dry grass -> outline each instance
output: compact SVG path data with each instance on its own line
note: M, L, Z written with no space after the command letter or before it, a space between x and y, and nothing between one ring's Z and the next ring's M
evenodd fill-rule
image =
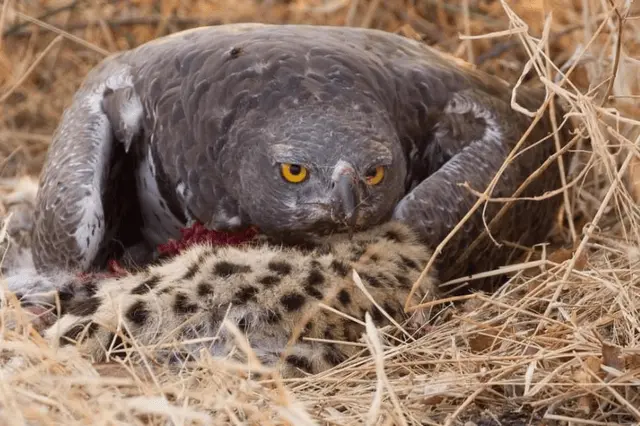
M640 129L640 60L640 6L621 0L540 0L503 2L488 0L305 0L293 1L263 0L86 2L65 0L3 1L0 13L0 176L0 214L5 218L10 207L29 202L34 186L14 177L37 174L58 119L84 75L105 53L133 46L160 35L197 25L249 21L371 26L420 38L459 58L515 83L530 67L528 78L541 79L550 92L564 100L581 132L591 143L579 142L579 166L567 165L566 211L572 220L560 219L554 242L566 248L541 248L513 268L513 280L495 295L470 298L463 306L433 305L442 312L421 338L391 347L374 327L369 326L361 357L323 374L299 380L254 380L245 378L242 365L207 357L178 371L168 371L148 360L146 364L93 365L71 350L50 349L31 328L25 313L9 301L0 311L0 424L298 424L462 424L468 420L485 424L615 424L640 422ZM12 235L25 232L18 213L10 220ZM8 328L11 319L22 326Z

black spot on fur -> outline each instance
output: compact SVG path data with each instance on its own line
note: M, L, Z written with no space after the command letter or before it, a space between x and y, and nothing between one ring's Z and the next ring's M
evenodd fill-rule
M382 236L387 239L395 242L402 243L404 242L404 237L397 232L392 230L389 230Z
M128 320L134 324L140 326L144 325L147 320L150 313L145 302L140 300L139 300L130 306L125 315Z
M313 367L310 360L305 357L294 355L290 355L286 357L286 362L295 367L305 372L310 373L312 372Z
M322 246L312 241L308 240L303 240L299 242L296 242L295 246L297 250L299 250L305 253L314 252L312 251L320 250Z
M362 280L363 280L373 287L378 288L382 287L383 285L382 281L380 281L377 277L370 275L366 273L358 273Z
M267 287L270 287L280 283L282 279L278 276L274 275L266 275L258 279L258 282L263 285Z
M280 299L280 301L286 310L290 312L298 310L304 305L306 300L305 296L301 294L296 292L292 292L284 295Z
M216 263L214 267L214 274L221 277L228 277L235 274L242 273L246 273L251 272L251 268L249 266L245 265L236 264L231 262L225 261L221 261Z
M169 286L162 289L157 293L160 295L165 294L169 294L173 292L175 289L175 287L171 286Z
M74 278L65 282L58 290L58 295L61 302L72 301L80 295L83 297L89 297L95 295L98 290L98 282L96 279L92 279L85 281ZM35 287L41 287L41 281Z
M365 247L363 242L359 242L352 244L351 249L352 255L350 256L350 260L354 262L359 260L366 251L366 247Z
M282 276L285 276L291 273L292 269L292 266L288 263L284 261L276 261L272 260L267 265L270 271L274 272Z
M418 270L420 269L417 263L413 260L401 254L399 255L402 260L403 263L409 268L416 269L414 270Z
M409 271L409 269L405 263L400 260L395 260L394 263L400 271L404 273L408 273Z
M333 344L327 344L323 356L324 360L331 366L336 366L340 364L346 360L347 356L343 353Z
M398 314L398 310L394 307L388 301L383 303L383 309L393 318L397 320L399 316Z
M313 330L314 323L312 322L314 321L309 320L305 325L303 331L302 329L301 336L299 337L304 337L309 335Z
M323 298L323 295L321 291L320 291L315 287L308 284L304 286L305 292L309 295L319 300Z
M258 372L249 372L249 377L253 379L255 381L261 381L266 378L266 375L262 373Z
M235 305L241 305L245 304L251 300L255 300L258 289L252 286L248 286L243 288L236 292L233 298L232 303Z
M378 280L382 283L383 286L392 287L397 287L397 281L390 274L383 272L382 272L377 275Z
M355 342L356 341L360 338L362 332L362 328L360 325L350 322L346 323L345 324L344 330L345 332L345 338L349 341Z
M324 331L324 338L327 340L333 340L334 338L334 334L332 328L329 326L330 327L326 327Z
M208 283L204 281L200 283L199 283L197 287L197 293L199 297L204 297L209 296L213 294L213 287Z
M98 288L98 284L96 280L91 280L83 284L83 288L87 293L90 296L94 296L97 292Z
M182 279L184 280L188 280L193 278L200 270L200 266L202 261L198 260L199 261L194 262L188 269L186 273L183 275Z
M279 322L283 319L280 313L276 311L270 310L268 311L267 312L266 317L265 319L267 323L272 324Z
M126 355L125 351L129 346L124 341L121 336L114 333L110 333L108 340L108 345L107 349L110 350L110 355L117 359L125 359Z
M337 260L333 260L330 265L331 268L334 272L342 277L346 277L350 270L351 269L349 265L341 261Z
M343 289L338 293L337 297L338 299L342 304L342 305L346 306L351 303L351 297L349 293L349 292L344 289Z
M318 255L326 255L331 253L332 251L331 247L327 244L321 244L323 245L319 245L315 250L315 253Z
M58 295L62 303L72 301L75 296L76 292L74 288L74 282L70 282L65 284L58 290ZM37 286L37 288L41 286L40 282ZM22 295L18 296L22 297Z
M153 275L137 286L131 290L131 294L135 295L139 295L146 294L157 286L160 282L160 277L157 275Z
M60 346L64 346L70 344L75 343L82 334L86 330L85 336L89 338L93 336L99 328L99 324L94 323L90 320L85 320L85 321L78 323L74 325L69 329L60 337L59 342Z
M370 256L370 260L374 263L377 263L380 259L378 255L374 254Z
M394 276L399 283L403 288L408 288L412 287L413 284L406 276L398 274L395 274Z
M380 310L375 307L372 307L371 317L375 325L379 326L384 322L386 321L386 317L382 313Z
M64 313L82 317L91 315L95 313L101 305L102 299L99 297L94 296L83 300L79 303L74 304L68 308L69 309Z
M305 284L307 286L315 286L323 284L325 282L325 278L323 274L323 273L316 269L312 269L306 279Z
M314 259L310 261L310 266L314 269L322 269L323 267L321 263L318 260Z
M173 305L173 308L176 315L192 314L198 311L198 305L190 300L186 294L182 293L178 293L175 297Z
M323 293L315 287L325 283L325 276L319 270L314 268L309 273L305 281L304 286L305 292L309 295L317 299L323 299Z

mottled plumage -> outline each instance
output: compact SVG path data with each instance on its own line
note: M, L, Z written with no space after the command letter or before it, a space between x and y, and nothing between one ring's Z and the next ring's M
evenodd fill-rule
M33 244L34 261L39 269L66 267L85 269L98 264L119 245L133 245L143 240L152 245L178 235L178 229L193 219L220 230L256 225L267 234L282 236L341 230L348 224L364 229L392 218L408 223L430 247L438 244L475 203L476 197L458 184L467 182L476 190L483 191L532 120L510 108L511 87L497 78L459 67L425 45L394 34L369 29L286 25L239 24L200 28L175 34L109 57L91 72L63 117L55 135L41 179ZM487 237L466 259L458 258L483 229L481 208L439 257L438 267L442 279L497 267L509 258L512 248L495 246ZM543 241L551 227L561 198L557 196L543 201L518 201L493 231L494 238L529 245ZM507 197L555 151L549 118L545 116L529 135L527 152L518 156L504 173L492 196ZM524 191L523 196L539 195L560 186L558 168L554 163ZM304 164L310 172L305 182L293 184L283 179L277 166L281 163ZM532 111L544 101L544 90L520 87L518 102ZM380 185L367 185L365 175L377 165L387 168ZM484 212L487 224L502 204L490 203Z

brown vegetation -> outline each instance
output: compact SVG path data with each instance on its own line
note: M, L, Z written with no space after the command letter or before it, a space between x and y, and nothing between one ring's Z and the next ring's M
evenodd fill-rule
M588 165L584 176L567 169L566 201L552 247L538 247L520 264L512 267L513 280L495 295L477 295L456 308L442 302L431 307L442 312L421 338L393 347L371 328L363 344L363 356L318 376L289 381L245 378L242 365L207 357L176 372L152 364L93 365L72 350L49 348L27 323L26 314L10 300L0 310L0 424L241 424L464 424L465 420L483 424L615 424L640 422L640 120L640 6L624 0L290 0L197 0L193 1L159 0L102 1L42 0L37 2L3 0L0 10L0 213L5 219L11 207L31 199L33 186L17 177L37 175L57 120L87 71L109 52L128 48L165 34L198 25L238 22L304 23L374 27L418 38L462 60L514 83L533 65L526 79L541 79L550 92L563 99L583 135L591 140L579 145L581 163ZM13 329L7 326L10 319L24 325Z

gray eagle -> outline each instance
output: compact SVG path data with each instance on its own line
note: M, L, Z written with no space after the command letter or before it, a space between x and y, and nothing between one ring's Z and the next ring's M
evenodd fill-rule
M112 253L131 247L151 247L180 236L179 229L197 221L212 230L233 231L255 225L262 233L286 239L311 234L364 229L394 218L409 224L429 246L436 246L467 213L478 197L461 183L483 192L530 124L532 118L511 109L511 87L498 78L459 67L432 48L399 35L372 29L294 25L233 24L199 28L180 32L110 56L91 71L67 108L55 133L39 182L33 239L33 258L38 270L61 267L84 270L100 267ZM532 245L544 240L553 226L561 196L531 200L560 186L560 172L555 162L534 179L489 234L482 231L503 205L494 201L477 211L440 254L436 264L442 280L488 270L511 260L515 249L504 242ZM528 136L525 146L503 173L491 196L508 197L555 152L550 116L543 117ZM546 95L542 88L520 87L517 102L531 111L541 107ZM562 130L561 143L566 143L568 131Z

